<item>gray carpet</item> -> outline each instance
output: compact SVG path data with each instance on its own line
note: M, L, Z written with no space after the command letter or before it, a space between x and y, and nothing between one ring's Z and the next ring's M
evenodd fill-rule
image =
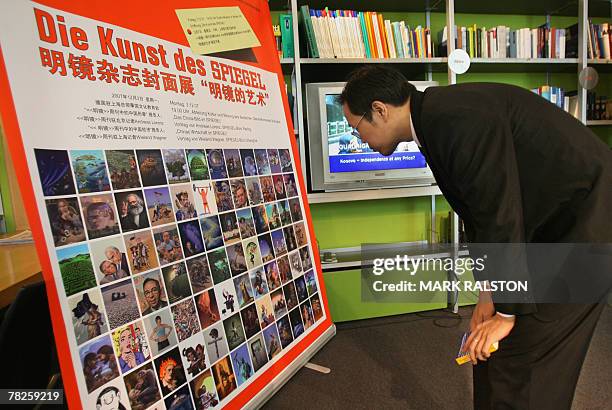
M370 409L374 408L397 409L472 409L472 380L471 365L457 366L454 361L460 337L468 325L472 307L467 307L460 310L463 320L433 318L450 316L446 312L436 311L337 324L337 335L313 358L311 362L332 368L332 372L327 375L303 368L272 398L265 404L264 409ZM606 307L599 321L576 391L573 409L612 409L612 308ZM435 325L434 321L440 325L449 327L443 328Z

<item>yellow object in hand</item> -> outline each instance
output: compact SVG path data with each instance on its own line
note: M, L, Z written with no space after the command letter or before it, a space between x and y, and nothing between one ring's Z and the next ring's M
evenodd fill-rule
M464 350L466 348L465 344L471 332L466 332L463 336L461 342L460 348L456 358L455 359L458 365L461 365L465 363L470 362L469 352ZM490 346L489 352L492 353L498 350L499 344L497 341Z

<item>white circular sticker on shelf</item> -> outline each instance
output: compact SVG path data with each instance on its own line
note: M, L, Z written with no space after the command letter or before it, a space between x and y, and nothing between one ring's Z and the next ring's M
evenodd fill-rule
M587 90L590 90L596 87L599 78L598 73L593 67L586 67L579 73L579 82L582 87Z
M470 65L470 58L468 54L462 49L454 49L450 54L448 58L448 65L453 72L457 74L463 74L469 69Z

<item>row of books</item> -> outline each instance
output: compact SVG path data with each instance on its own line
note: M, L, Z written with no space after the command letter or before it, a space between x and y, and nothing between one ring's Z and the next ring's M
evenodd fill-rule
M587 120L612 120L612 101L607 99L607 96L598 96L593 92L587 92Z
M541 96L564 110L577 118L578 104L578 97L576 91L565 92L563 88L545 85L531 90L533 92ZM612 100L608 100L607 96L597 96L595 92L587 92L587 101L586 105L587 111L586 120L612 120Z
M587 54L590 59L611 59L611 51L612 35L610 35L610 29L612 29L612 25L608 23L594 24L589 20L588 40L587 45Z
M471 58L564 58L577 57L577 40L578 28L577 24L564 29L551 27L547 23L536 28L526 28L514 29L501 25L493 28L479 27L475 24L471 26L454 26L455 38L455 47L466 51ZM447 26L439 34L439 55L447 56Z
M352 10L330 10L326 8L322 10L311 9L307 6L302 6L300 10L301 26L306 36L308 56L314 58L426 58L434 57L434 47L430 28L418 26L413 29L403 21L395 22L385 19L381 12L360 12Z
M570 113L574 112L577 105L577 91L565 92L563 88L546 85L544 85L537 88L531 89L531 91L541 96L561 108Z

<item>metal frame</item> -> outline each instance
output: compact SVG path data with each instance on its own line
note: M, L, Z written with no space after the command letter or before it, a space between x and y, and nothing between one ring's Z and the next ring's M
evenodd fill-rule
M332 324L327 330L308 347L288 366L263 388L244 406L244 409L259 409L272 397L302 368L306 365L309 361L336 333L336 326Z
M306 151L305 140L303 108L303 101L302 94L303 94L301 77L299 27L299 20L297 0L290 0L293 27L294 47L294 65L296 84L296 89L292 91L296 99L295 103L297 107L297 118L294 119L294 133L296 134L298 141L299 152L302 175L306 178L307 174L305 153Z
M588 0L578 0L578 62L577 71L578 76L582 70L587 67L587 50L586 41L588 41L587 28L588 30ZM586 125L587 109L586 105L587 101L587 90L582 87L578 82L577 88L578 100L578 110L579 120Z

